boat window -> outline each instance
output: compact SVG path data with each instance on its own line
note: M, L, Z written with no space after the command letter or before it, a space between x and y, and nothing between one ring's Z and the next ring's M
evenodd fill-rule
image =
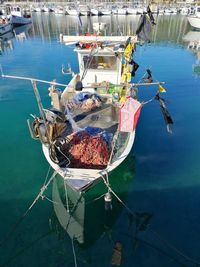
M200 12L200 7L198 7L197 10L197 12Z
M114 56L93 56L91 60L89 56L83 56L84 68L95 69L99 69L99 70L103 69L108 70L116 70L117 68L117 58ZM88 66L89 63L89 68Z

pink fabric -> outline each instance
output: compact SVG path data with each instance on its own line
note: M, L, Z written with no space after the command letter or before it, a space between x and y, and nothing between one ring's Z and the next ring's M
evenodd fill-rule
M140 102L130 97L128 97L126 101L120 110L120 116L119 131L124 132L133 132L135 129L138 120L140 115L140 111L142 106Z

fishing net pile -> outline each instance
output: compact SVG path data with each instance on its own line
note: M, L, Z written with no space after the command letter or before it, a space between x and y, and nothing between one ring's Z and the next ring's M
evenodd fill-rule
M80 109L84 111L90 111L95 109L101 106L102 104L101 99L97 94L93 94L89 92L81 92L77 94L76 94L71 101L67 104L69 109Z
M108 163L110 155L111 150L112 134L106 132L99 128L88 127L84 130L71 135L70 140L67 145L68 155L70 162L70 168L83 168L98 169L102 169L106 167Z

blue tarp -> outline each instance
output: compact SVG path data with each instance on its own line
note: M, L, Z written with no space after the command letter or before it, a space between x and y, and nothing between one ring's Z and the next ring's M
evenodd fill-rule
M96 94L95 94L88 92L81 92L77 94L73 97L73 100L76 102L83 102L88 99L91 98L98 99L96 100L101 101L100 97Z

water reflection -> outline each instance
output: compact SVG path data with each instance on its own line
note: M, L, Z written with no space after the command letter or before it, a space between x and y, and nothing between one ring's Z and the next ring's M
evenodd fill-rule
M134 15L126 16L108 16L96 17L98 16L90 17L81 17L81 24L77 16L68 16L51 13L50 14L42 13L33 13L33 29L34 35L39 35L50 40L52 36L59 39L60 32L67 35L76 35L87 32L93 32L93 23L102 22L107 24L104 34L111 35L131 35L136 33L137 25L139 20L139 16ZM155 16L156 25L153 29L151 38L153 42L158 42L169 41L182 44L182 36L188 31L190 27L187 20L185 16L178 15L176 16Z
M63 181L62 177L57 177L54 181L52 193L53 203L55 214L59 223L69 236L85 246L88 246L94 243L102 234L111 229L122 211L123 205L113 196L112 202L113 210L105 210L105 205L104 196L107 191L107 189L102 181L84 194L76 192L69 188ZM134 175L134 158L131 154L117 169L113 171L109 178L112 188L124 202L126 199L130 185L133 181ZM58 229L55 226L56 221L54 221L54 228Z
M32 27L32 25L30 24L15 28L14 30L5 34L0 37L0 53L3 53L7 51L8 50L13 50L14 47L12 38L13 39L15 38L16 40L21 42L29 38L30 31Z
M68 16L52 13L33 13L33 24L31 24L16 28L13 32L10 32L4 35L0 40L1 51L3 52L8 49L13 49L13 45L10 40L16 37L20 41L24 40L30 36L38 36L44 40L48 39L50 42L52 38L60 39L59 38L60 33L68 35L78 35L87 32L95 32L93 27L93 23L106 23L106 27L103 34L108 35L134 35L136 31L139 19L140 16L136 15L124 16L117 16L87 17L85 16L81 17L81 23L77 16ZM156 24L153 29L151 37L151 42L161 42L168 41L183 44L182 38L186 33L189 29L187 18L184 16L179 15L175 16L155 16Z
M195 62L192 67L195 74L200 75L200 32L196 31L189 31L188 33L183 36L183 40L186 44L188 49L190 49L192 52L197 58L196 64Z

